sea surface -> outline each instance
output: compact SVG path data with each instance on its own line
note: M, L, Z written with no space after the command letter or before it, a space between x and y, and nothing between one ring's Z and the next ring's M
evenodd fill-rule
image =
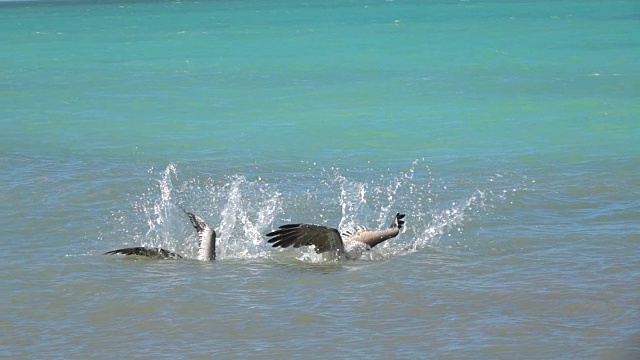
M291 359L640 359L640 3L636 0L595 1L471 0L346 0L54 1L0 1L0 358L13 359ZM346 230L361 225L373 229L388 227L395 212L407 214L401 234L352 262L325 261L311 249L273 249L263 235L285 223L314 223ZM197 261L197 238L182 208L203 217L218 232L218 259L214 262ZM102 254L108 250L140 245L161 247L183 254L183 260L143 260Z

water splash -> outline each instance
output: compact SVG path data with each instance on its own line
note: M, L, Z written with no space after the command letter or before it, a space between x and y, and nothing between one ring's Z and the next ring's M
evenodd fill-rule
M328 183L339 190L338 196L340 208L342 213L338 227L341 231L351 229L359 225L364 225L371 229L387 228L396 212L407 213L406 224L399 236L384 243L365 255L363 259L378 260L419 251L426 248L436 248L440 251L454 246L442 240L456 234L462 234L467 223L490 213L494 207L505 202L507 196L522 188L522 178L513 174L494 174L480 183L469 185L466 180L462 184L450 183L435 177L424 159L415 159L408 170L394 174L389 171L382 173L373 179L357 180L344 174L353 171L334 168L323 171ZM365 172L369 174L377 172L371 170ZM305 258L315 259L309 255ZM469 248L463 244L461 248Z
M185 180L182 179L175 164L169 164L164 170L157 172L153 168L148 171L154 184L132 202L133 213L129 214L124 210L113 215L127 238L126 246L157 246L176 251L189 258L196 258L198 245L195 233L182 209L192 212L203 218L217 232L217 255L218 259L233 258L253 258L266 256L264 242L263 232L273 221L275 214L280 211L279 193L266 183L259 181L250 181L239 175L226 177L220 181L209 178L203 180L197 177Z
M222 220L219 228L221 233L219 240L220 249L219 253L221 258L251 258L265 256L263 230L273 222L276 212L281 211L279 198L281 194L272 190L264 183L247 181L244 177L235 175L231 182L222 187L220 196L227 195L227 203L221 208Z
M172 177L176 175L176 168L175 164L169 164L165 170L160 173L160 178L157 182L157 187L160 193L160 197L154 200L151 208L145 207L142 208L149 228L146 235L147 238L153 237L152 235L156 233L161 236L166 237L167 233L158 230L165 222L169 218L169 214L171 202L172 181Z
M359 225L374 229L387 228L396 212L407 213L406 224L399 236L382 244L363 256L362 260L378 260L431 248L445 249L453 245L442 239L462 233L467 223L488 213L517 188L505 186L512 180L506 174L495 174L481 184L456 183L435 178L424 159L417 159L404 171L398 172L331 168L327 169L310 166L305 176L291 183L289 177L281 174L268 182L261 178L251 181L241 175L226 176L221 179L182 176L174 163L160 171L148 170L153 186L133 201L134 214L113 214L129 238L128 245L161 246L192 258L197 255L197 240L182 208L197 214L216 230L218 259L236 259L293 257L305 262L322 262L323 258L309 248L298 250L287 249L283 250L272 249L263 235L286 222L308 222L336 227L340 230L347 230Z
M461 203L453 202L449 208L443 209L435 209L430 211L431 220L421 234L411 246L412 250L418 250L428 245L436 244L443 235L446 235L453 231L462 232L465 220L477 215L482 211L488 209L489 206L486 198L487 191L474 190L475 192Z

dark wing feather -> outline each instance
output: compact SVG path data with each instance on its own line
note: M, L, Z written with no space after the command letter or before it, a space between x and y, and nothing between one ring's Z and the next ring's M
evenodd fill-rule
M274 247L279 247L286 248L292 246L295 248L314 245L316 253L322 253L334 250L344 252L344 247L341 236L337 229L318 225L304 224L289 224L278 227L280 228L265 235L271 237L268 241Z
M176 253L160 248L134 247L132 248L126 248L114 250L104 253L104 255L122 254L127 256L132 255L142 256L146 257L167 259L170 258L179 259L183 257Z

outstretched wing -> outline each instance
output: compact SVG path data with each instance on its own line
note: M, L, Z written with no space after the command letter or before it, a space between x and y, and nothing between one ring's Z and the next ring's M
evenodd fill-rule
M130 248L126 248L114 250L104 253L104 255L122 254L125 255L134 255L152 258L168 259L171 258L176 259L180 259L183 257L176 253L160 248L134 247Z
M337 251L344 254L344 246L339 231L333 228L318 225L306 224L287 224L279 227L279 229L265 235L271 237L268 241L274 247L279 247L286 248L292 246L295 248L314 245L316 253L323 253L329 251Z

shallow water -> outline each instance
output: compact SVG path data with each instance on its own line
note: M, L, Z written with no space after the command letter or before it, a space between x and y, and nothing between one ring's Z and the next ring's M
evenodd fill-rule
M0 220L2 304L0 355L9 358L101 358L162 357L199 358L551 358L633 359L640 354L639 322L640 187L636 178L640 168L638 84L636 2L425 2L409 1L298 2L214 1L190 2L68 2L1 2L0 7L0 93ZM263 234L287 222L307 222L347 229L354 226L387 227L396 211L408 214L403 232L354 263L325 262L311 250L272 249ZM197 262L197 239L181 206L205 219L218 232L218 262ZM183 261L148 261L101 255L107 250L138 245L161 246L187 256Z

